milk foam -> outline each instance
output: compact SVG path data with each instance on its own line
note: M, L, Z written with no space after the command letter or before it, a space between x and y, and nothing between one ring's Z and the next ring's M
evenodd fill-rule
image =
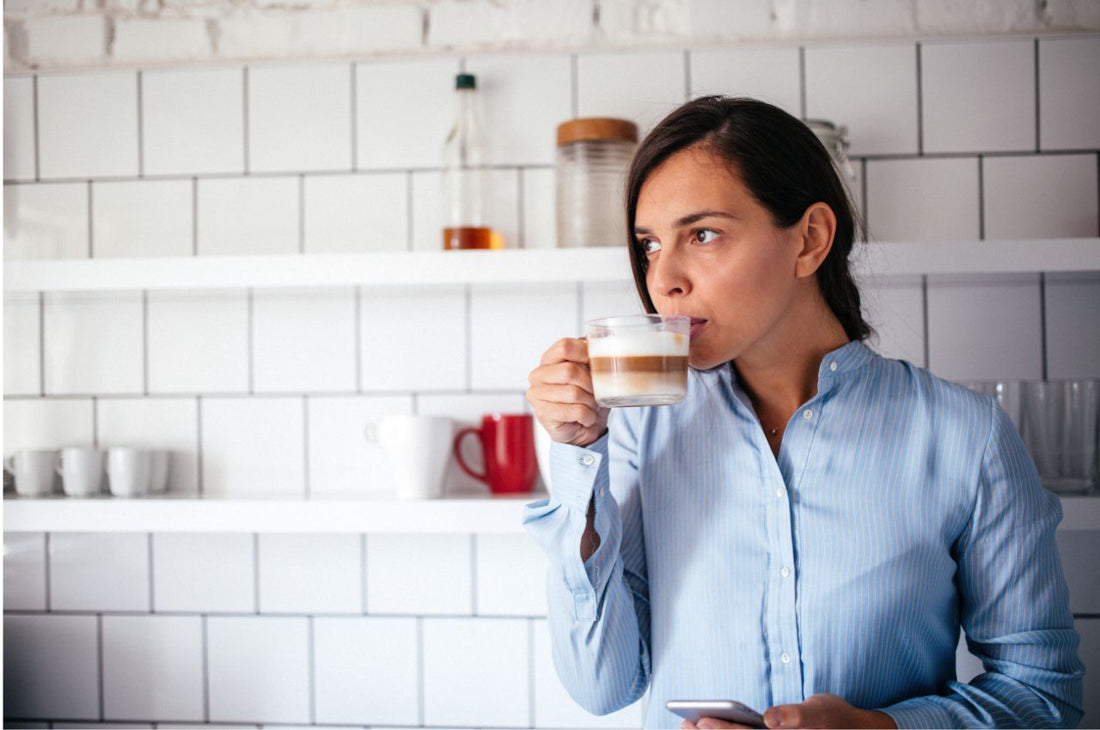
M590 358L597 357L647 356L657 355L670 356L687 356L688 352L689 339L688 335L666 331L617 334L611 337L588 339L588 353Z

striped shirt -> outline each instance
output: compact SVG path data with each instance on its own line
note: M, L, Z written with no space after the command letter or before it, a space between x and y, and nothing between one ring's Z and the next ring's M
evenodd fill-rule
M638 701L649 688L646 727L678 727L681 719L664 709L668 699L735 699L760 711L825 692L839 695L856 707L886 711L900 727L1073 726L1080 720L1083 667L1054 535L1061 516L1060 501L1041 487L1036 469L1011 422L992 400L904 362L881 357L857 341L826 355L819 369L817 393L791 417L776 458L732 367L691 373L686 401L669 407L613 409L607 435L585 449L555 443L551 450L552 497L526 506L524 526L549 556L549 621L555 665L565 687L581 706L598 715ZM955 654L960 628L986 671L969 683L956 682ZM601 546L586 562L578 554L592 496Z

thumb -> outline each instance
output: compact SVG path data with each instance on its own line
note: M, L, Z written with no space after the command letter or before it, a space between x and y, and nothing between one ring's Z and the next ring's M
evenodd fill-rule
M765 725L769 728L793 728L800 726L800 714L795 706L788 705L770 707L764 714Z

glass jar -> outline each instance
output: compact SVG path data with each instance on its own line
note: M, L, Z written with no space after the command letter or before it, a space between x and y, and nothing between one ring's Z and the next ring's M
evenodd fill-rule
M560 124L557 129L556 180L556 222L559 247L584 247L625 245L627 238L625 222L624 192L626 174L638 139L636 124L627 120L611 118L579 118Z
M849 146L847 126L837 125L830 121L817 119L808 119L804 122L814 133L822 143L831 156L845 186L850 188L855 180L855 172L847 153Z

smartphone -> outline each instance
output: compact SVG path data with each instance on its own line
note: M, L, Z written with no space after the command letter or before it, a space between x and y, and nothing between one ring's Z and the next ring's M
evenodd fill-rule
M665 703L668 710L696 724L701 718L709 717L743 725L754 728L766 728L763 716L749 707L739 702L728 700L670 700Z

